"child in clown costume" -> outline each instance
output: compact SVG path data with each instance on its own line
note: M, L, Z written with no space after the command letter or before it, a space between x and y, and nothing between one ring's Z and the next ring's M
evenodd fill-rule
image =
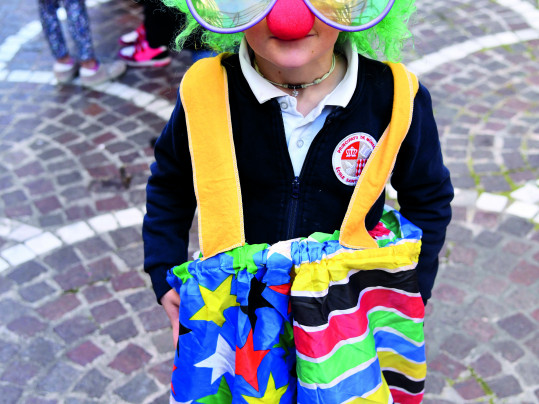
M429 93L401 64L376 62L377 54L394 61L409 33L406 24L414 9L413 0L329 1L285 0L257 1L165 0L189 15L188 22L178 40L180 46L194 29L204 28L203 41L217 52L232 52L195 63L182 80L176 107L155 146L155 159L147 188L147 213L144 220L145 270L150 274L157 299L170 318L177 347L172 379L171 403L273 402L330 403L353 402L421 402L426 370L422 329L423 305L430 297L446 229L451 217L450 203L453 193L448 170L444 167ZM201 258L187 263L188 232L198 207ZM398 193L400 213L385 206L383 188L388 177Z

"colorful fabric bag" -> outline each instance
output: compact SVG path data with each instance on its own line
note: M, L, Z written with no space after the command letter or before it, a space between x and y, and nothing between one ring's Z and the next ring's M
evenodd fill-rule
M380 223L369 233L365 227L365 215L382 191L391 172L400 145L410 126L417 81L401 64L389 64L394 74L395 92L391 123L376 146L359 178L341 229L332 235L316 233L305 239L288 240L271 245L249 245L245 243L240 189L229 116L226 73L219 57L198 61L186 74L180 89L188 130L199 216L200 259L172 268L167 279L180 295L180 334L174 364L171 402L188 403L418 403L422 400L426 368L423 329L424 308L414 272L420 249L421 231L387 205ZM216 153L203 153L210 147Z

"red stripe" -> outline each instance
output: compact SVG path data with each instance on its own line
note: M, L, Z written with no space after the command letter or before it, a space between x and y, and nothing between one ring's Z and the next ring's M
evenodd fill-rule
M392 396L395 403L404 404L421 404L421 403L423 399L423 393L418 394L416 395L412 395L406 392L399 390L394 389L390 389L391 393Z
M381 289L374 289L363 294L361 300L359 309L352 313L332 316L329 322L329 326L320 331L308 332L294 325L294 336L297 352L313 358L320 357L328 354L338 342L351 338L360 336L367 330L368 322L366 313L374 307L379 306L394 308L405 315L414 318L423 318L424 314L424 307L420 296L415 296L411 297L391 290Z

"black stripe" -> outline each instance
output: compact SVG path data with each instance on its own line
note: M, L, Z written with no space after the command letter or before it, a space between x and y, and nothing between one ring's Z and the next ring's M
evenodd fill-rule
M382 371L383 374L390 388L393 387L397 387L407 391L412 394L418 394L423 391L425 382L423 381L414 381L409 379L405 376L403 374L391 371Z
M319 298L295 296L291 296L292 312L295 320L299 323L306 326L318 326L326 324L328 320L328 316L332 311L348 309L357 305L359 295L364 289L377 286L396 289L411 293L418 293L418 288L415 270L404 271L395 273L391 273L381 270L367 270L357 272L350 277L348 284L336 285L331 286L327 295Z

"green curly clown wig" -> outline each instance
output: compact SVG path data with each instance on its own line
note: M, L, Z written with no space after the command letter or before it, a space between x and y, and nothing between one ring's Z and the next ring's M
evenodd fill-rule
M347 41L351 42L358 52L374 59L384 58L390 61L399 61L404 43L412 36L408 28L408 22L411 16L415 11L415 0L395 0L393 7L385 18L379 23L370 29L358 32L341 32L337 42L337 46ZM189 12L185 0L162 0L166 6L178 9L186 15L186 22L176 39L176 48L181 50L190 37L201 31L201 45L218 52L236 52L243 37L244 33L226 34L219 34L203 29Z

